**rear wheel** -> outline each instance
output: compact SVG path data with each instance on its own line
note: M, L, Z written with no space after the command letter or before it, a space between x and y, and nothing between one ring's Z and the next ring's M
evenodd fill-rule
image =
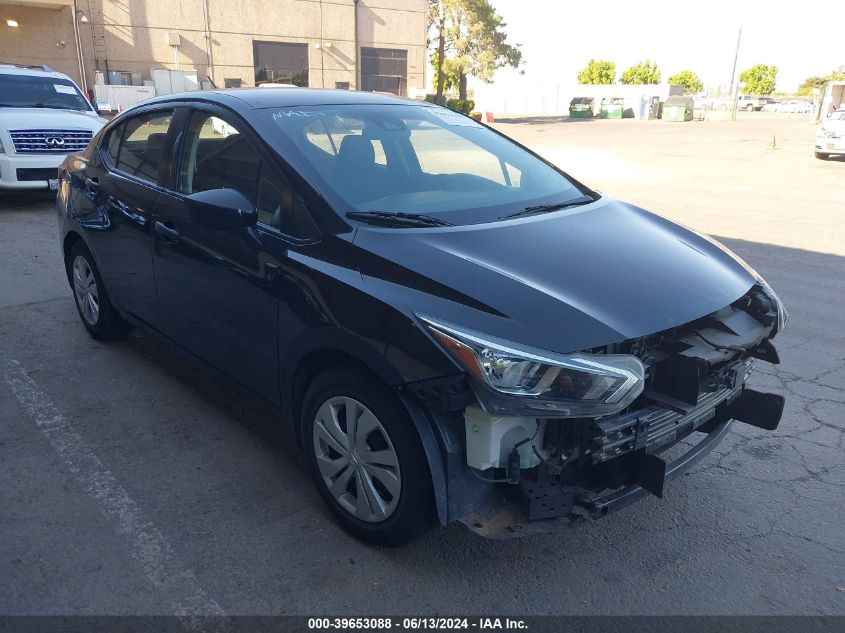
M312 382L305 396L302 414L302 437L310 469L321 496L346 530L363 541L388 546L403 546L431 527L433 498L429 469L417 431L404 407L392 391L376 379L360 371L345 368L330 370L320 375Z
M71 249L66 262L69 276L77 308L82 322L93 338L101 340L112 340L125 337L132 328L126 323L112 305L103 285L102 279L90 252L82 242L78 241Z
M823 160L828 158L829 154L823 152L815 151L814 153L816 158L818 159L822 159Z

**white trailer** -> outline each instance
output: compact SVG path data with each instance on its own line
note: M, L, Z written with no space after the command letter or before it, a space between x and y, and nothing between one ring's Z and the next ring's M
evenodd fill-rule
M835 110L845 108L845 81L833 81L827 83L825 87L821 102L821 106L817 116L817 121L823 121L831 115Z

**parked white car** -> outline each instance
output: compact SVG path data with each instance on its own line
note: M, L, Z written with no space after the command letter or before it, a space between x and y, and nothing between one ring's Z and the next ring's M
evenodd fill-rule
M788 101L776 104L776 112L795 113L806 113L810 112L812 108L812 104L806 101L794 100Z
M58 182L58 167L69 153L82 151L105 123L72 80L67 76L44 67L39 68L0 65L0 190L56 189Z
M824 159L831 155L845 155L845 109L840 109L832 113L830 117L826 119L817 132L815 143L815 154L816 158Z

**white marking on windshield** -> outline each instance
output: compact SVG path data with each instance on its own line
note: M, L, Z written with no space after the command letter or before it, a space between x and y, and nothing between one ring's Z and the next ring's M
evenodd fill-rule
M327 116L327 113L323 112L309 112L298 110L281 110L273 113L273 120L284 118L297 117L318 117Z

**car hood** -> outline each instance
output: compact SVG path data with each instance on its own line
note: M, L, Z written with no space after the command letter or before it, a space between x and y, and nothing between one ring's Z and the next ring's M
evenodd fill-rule
M362 225L353 238L360 271L373 292L405 313L426 316L505 339L553 351L566 352L600 346L661 331L700 318L737 300L755 283L756 273L736 256L715 241L634 206L606 198L587 206L519 219L478 225L426 229L387 229Z
M10 108L0 108L0 127L8 129L25 129L40 128L61 129L66 128L88 130L95 132L102 128L106 121L92 112L86 112L56 109L38 108Z

